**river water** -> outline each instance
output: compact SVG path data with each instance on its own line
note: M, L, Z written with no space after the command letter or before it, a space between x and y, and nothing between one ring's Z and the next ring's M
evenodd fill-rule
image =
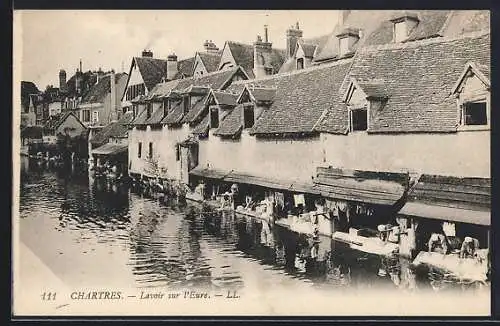
M288 288L312 292L366 290L422 291L431 288L427 274L410 273L407 262L400 259L389 261L349 249L325 237L313 242L279 226L266 225L251 218L231 213L219 216L201 215L199 204L178 205L174 202L166 203L160 198L139 193L125 187L110 186L105 182L93 180L85 173L46 169L33 162L24 161L21 174L19 231L21 242L26 246L67 285L80 287L91 286L182 289L190 288L214 290ZM388 273L384 276L378 275L381 267ZM444 286L434 287L446 291Z

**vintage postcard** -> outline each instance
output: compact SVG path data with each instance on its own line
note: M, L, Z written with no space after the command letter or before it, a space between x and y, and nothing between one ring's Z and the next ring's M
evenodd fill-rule
M14 10L13 141L14 181L13 224L13 316L251 316L490 316L491 295L490 54L490 12L477 10L355 10L281 11L57 10Z

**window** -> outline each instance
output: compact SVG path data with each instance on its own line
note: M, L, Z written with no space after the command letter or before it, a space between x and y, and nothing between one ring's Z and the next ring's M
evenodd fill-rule
M253 127L254 123L254 110L253 106L249 106L245 105L244 108L244 129Z
M467 102L462 105L462 115L461 119L462 125L471 125L475 126L480 125L488 125L487 108L487 102Z
M148 158L151 159L153 158L153 143L151 142L149 142L149 145Z
M219 126L219 115L218 108L211 108L210 111L210 128L218 128Z
M405 21L403 21L394 24L394 41L396 42L400 42L404 41L407 37L407 25Z
M93 115L92 120L93 123L97 123L99 120L99 112L97 111L93 111Z
M186 113L189 111L189 97L187 96L183 98L183 112Z
M140 141L138 144L138 158L141 158L142 154L142 144Z
M85 122L90 122L90 110L82 110L82 121Z
M350 125L350 131L366 131L368 126L367 112L367 108L360 108L358 109L352 109L349 111Z
M147 118L148 120L151 116L152 114L152 103L148 103L147 106Z
M178 144L176 144L176 161L179 161L180 159L180 145Z
M304 69L304 58L297 58L297 68L298 70L303 69Z

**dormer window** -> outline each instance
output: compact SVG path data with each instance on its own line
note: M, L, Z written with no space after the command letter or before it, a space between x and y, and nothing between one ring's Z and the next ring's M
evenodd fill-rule
M304 58L297 58L297 70L304 69Z
M245 129L253 127L253 126L255 122L255 118L254 109L253 105L249 104L243 106L243 128Z
M465 126L471 126L488 125L487 103L485 98L481 100L468 102L463 103L461 110L461 124Z
M391 19L391 21L393 24L393 39L396 43L405 41L410 35L410 34L419 22L418 15L415 13L404 12L404 13L398 15Z
M368 128L368 113L367 107L363 107L359 108L353 108L349 109L349 128L351 132L358 131L366 131Z
M147 105L146 111L147 109L146 114L147 112L147 119L149 119L151 117L152 113L153 110L152 105L153 104L149 103Z
M217 107L212 107L214 108L210 108L210 128L218 128L219 126L219 111Z
M339 52L338 57L342 57L345 55L354 51L354 46L359 39L360 38L359 34L360 30L355 28L346 28L336 35L339 41Z
M490 123L490 81L488 77L489 71L489 67L469 62L466 66L461 76L457 81L451 93L456 96L459 109L459 125L465 130L472 130L478 128L482 130L489 127Z

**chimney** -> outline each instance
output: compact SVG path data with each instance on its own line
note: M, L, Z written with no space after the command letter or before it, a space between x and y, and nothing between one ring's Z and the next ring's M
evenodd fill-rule
M115 122L118 118L119 111L119 107L117 105L119 102L117 98L116 83L116 76L114 71L112 69L110 76L110 94L111 98L110 113L110 122Z
M81 78L82 73L81 71L77 69L75 76L75 89L77 94L80 95L81 95Z
M178 67L177 56L173 53L174 54L170 54L167 58L167 80L173 80L176 75L178 71Z
M209 53L216 53L220 50L219 49L216 45L212 40L206 40L203 45L206 52Z
M61 69L59 73L59 84L60 92L62 93L66 93L67 89L66 75L66 71L62 69Z
M345 24L350 13L350 10L340 10L339 17L339 19L338 26L342 27Z
M153 52L149 50L147 50L146 49L142 51L142 57L146 57L153 58Z
M264 27L264 32L265 38L263 42L262 39L258 34L255 44L254 42L254 72L255 78L260 78L270 74L276 73L266 69L269 65L272 59L272 43L269 42L267 24Z
M295 26L291 26L286 32L286 43L287 59L291 59L294 54L297 43L300 37L301 39L303 34L303 33L299 28L299 23L297 22Z
M104 73L101 68L100 66L99 69L96 74L96 84L99 83L99 82L104 75Z
M83 72L82 67L82 59L80 59L79 66L80 73L81 72Z

